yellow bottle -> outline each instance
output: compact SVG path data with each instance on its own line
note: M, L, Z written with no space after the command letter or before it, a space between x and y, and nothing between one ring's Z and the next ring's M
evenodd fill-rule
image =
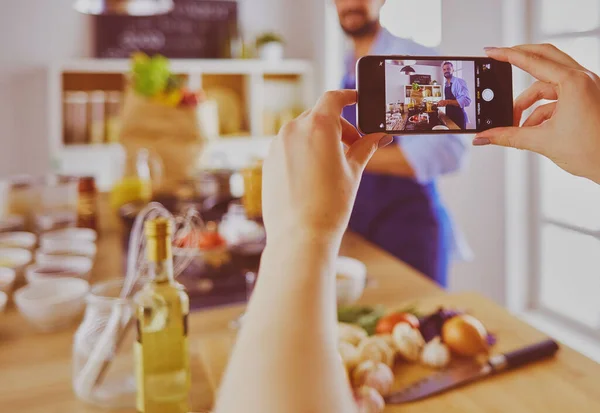
M189 310L189 299L182 286L174 281L171 247L172 226L170 220L163 218L146 221L145 232L147 243L147 255L150 265L149 272L150 280L135 297L137 322L138 338L135 344L136 375L137 383L137 411L143 413L189 413L190 369L187 330L187 321Z

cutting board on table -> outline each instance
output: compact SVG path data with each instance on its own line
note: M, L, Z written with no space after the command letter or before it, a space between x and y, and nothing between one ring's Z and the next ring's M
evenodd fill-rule
M448 413L477 413L486 412L527 413L600 413L600 365L563 345L556 358L523 367L426 400L409 404L386 407L386 413L418 413L444 411ZM436 296L404 303L387 302L382 304L389 308L400 308L405 304L415 304L420 311L433 312L441 306L466 310L481 320L489 330L497 335L498 341L493 353L506 353L548 338L544 334L518 319L501 307L478 294L466 293ZM216 332L195 341L196 350L201 357L203 367L213 392L217 390L222 378L234 340L231 332ZM419 365L398 364L396 370L396 388L400 388L435 372Z

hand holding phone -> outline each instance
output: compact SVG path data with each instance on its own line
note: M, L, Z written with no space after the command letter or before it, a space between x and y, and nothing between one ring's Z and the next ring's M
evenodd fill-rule
M511 126L513 119L512 69L510 64L487 58L447 56L365 56L357 61L357 87L358 91L357 126L362 133L386 132L392 134L474 133L501 126Z

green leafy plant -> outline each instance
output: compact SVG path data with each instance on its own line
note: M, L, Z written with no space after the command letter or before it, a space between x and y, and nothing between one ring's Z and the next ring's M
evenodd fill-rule
M268 32L261 35L256 38L256 47L259 48L264 45L270 43L279 43L284 44L284 42L283 38L279 35L273 32Z
M159 55L150 57L142 53L136 53L132 58L131 72L134 90L138 93L145 96L151 97L155 96L165 90L169 85L171 74L169 66L169 61L166 57Z

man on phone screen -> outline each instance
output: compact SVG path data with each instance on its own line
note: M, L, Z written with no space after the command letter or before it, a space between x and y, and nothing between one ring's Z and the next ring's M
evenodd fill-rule
M442 69L445 80L444 85L444 100L438 101L438 107L446 107L446 115L461 129L465 130L468 119L464 108L470 106L471 102L468 89L467 84L463 79L454 77L454 65L450 62L444 62L442 65Z
M356 232L426 275L442 286L446 286L448 267L451 252L456 251L457 239L451 220L438 194L436 180L439 176L457 171L461 168L467 155L468 145L460 136L451 135L395 136L395 143L377 151L368 165L362 179L350 222L350 229ZM379 24L379 12L385 0L334 0L341 26L352 42L353 49L346 58L346 71L343 81L343 88L356 89L355 64L360 57L367 55L410 55L433 56L435 51L410 40L397 38ZM343 117L356 126L355 106L345 107Z

